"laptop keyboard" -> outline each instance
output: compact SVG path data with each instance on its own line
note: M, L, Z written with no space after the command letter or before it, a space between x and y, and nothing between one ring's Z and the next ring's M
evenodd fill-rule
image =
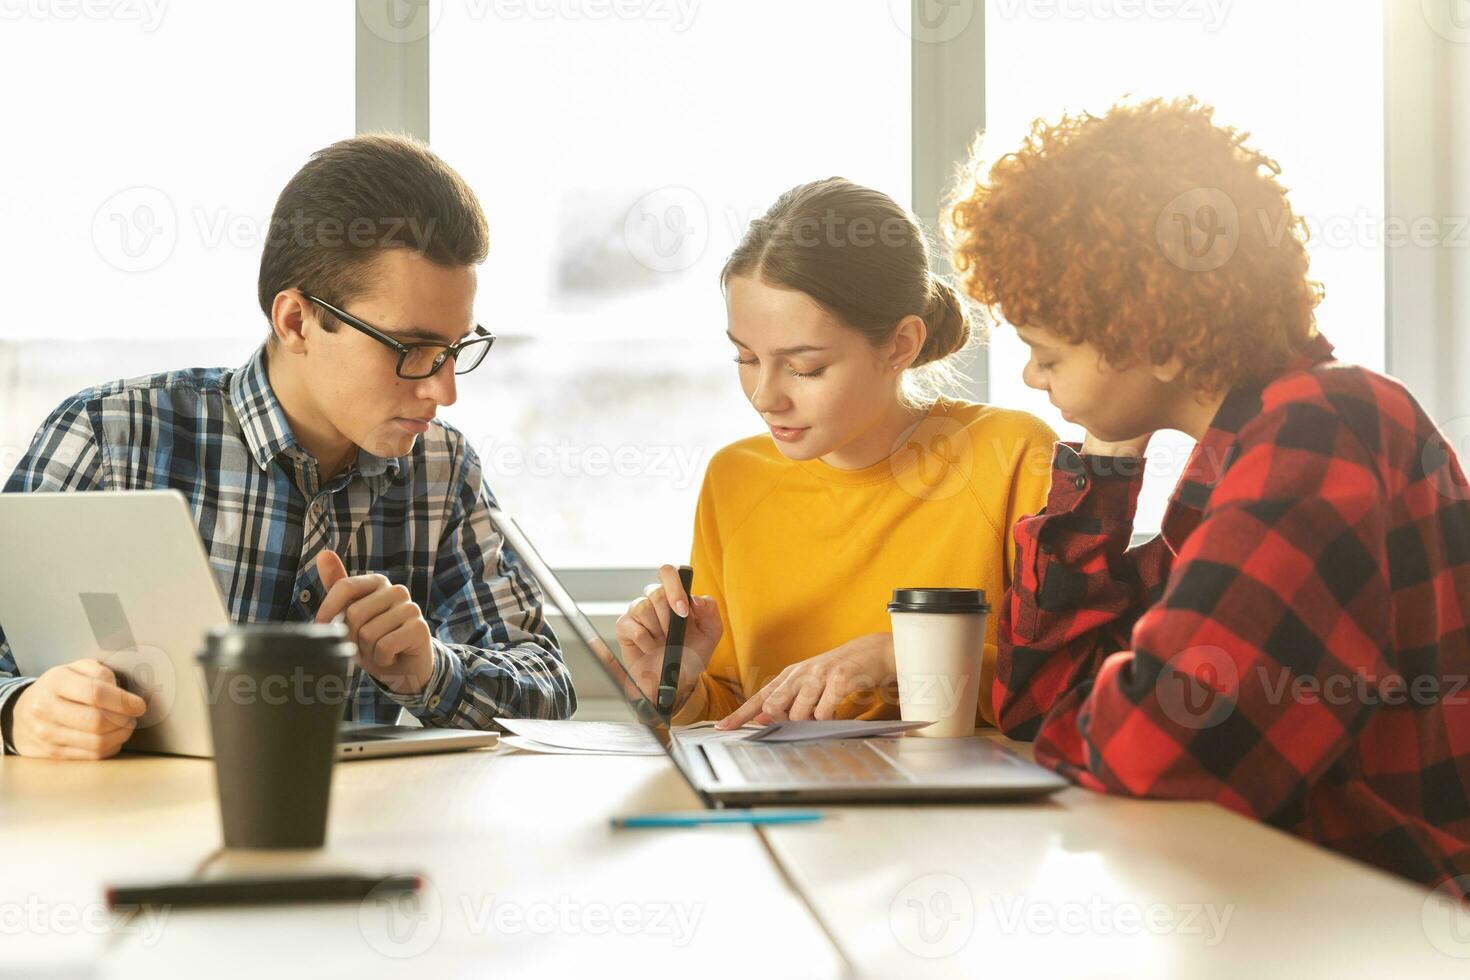
M864 738L774 746L743 742L728 742L724 745L745 778L754 782L773 783L837 784L859 782L908 782L909 777Z

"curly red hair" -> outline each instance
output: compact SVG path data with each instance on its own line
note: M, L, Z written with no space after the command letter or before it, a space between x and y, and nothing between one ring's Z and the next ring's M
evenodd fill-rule
M1315 333L1314 310L1322 296L1321 286L1307 277L1306 225L1291 209L1274 160L1244 144L1249 134L1212 122L1213 108L1189 98L1117 105L1104 115L1065 116L1053 125L1036 119L1020 149L1001 157L982 179L978 160L948 208L947 222L956 268L969 295L1016 326L1044 327L1070 342L1091 342L1115 368L1179 357L1189 386L1218 393L1244 381L1272 376Z

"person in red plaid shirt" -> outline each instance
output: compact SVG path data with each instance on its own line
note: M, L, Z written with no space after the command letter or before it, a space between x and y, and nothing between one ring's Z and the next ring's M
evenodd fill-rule
M1465 897L1470 873L1470 486L1452 448L1408 391L1393 379L1335 360L1313 317L1322 289L1308 278L1304 234L1269 159L1246 145L1247 134L1214 124L1210 107L1183 100L1149 102L1034 126L1025 143L964 189L949 214L957 268L973 298L1002 314L1032 350L1023 377L1088 434L1081 444L1057 444L1046 509L1017 523L1014 583L1000 611L1000 653L993 693L999 726L1011 737L1035 740L1035 758L1086 788L1128 796L1211 800L1372 864ZM1198 440L1156 538L1130 548L1147 443L1161 429L1179 429Z

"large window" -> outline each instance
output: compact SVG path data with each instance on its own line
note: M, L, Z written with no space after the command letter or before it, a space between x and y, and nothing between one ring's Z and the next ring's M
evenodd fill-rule
M444 413L480 451L491 484L559 567L647 566L687 554L695 495L710 454L761 426L741 395L727 345L717 271L750 222L790 185L840 173L926 211L935 201L909 201L914 132L962 132L975 123L940 99L911 119L911 67L984 12L985 54L951 54L985 75L989 146L1015 146L1032 118L1105 108L1121 96L1197 94L1279 160L1296 204L1313 229L1312 273L1328 285L1319 323L1347 359L1383 366L1383 254L1413 232L1383 218L1382 34L1378 4L1304 0L1252 4L1173 0L922 0L917 39L906 29L905 0L806 0L566 2L550 0L405 0L344 6L267 0L245 7L134 3L12 5L0 11L0 73L7 99L7 152L0 164L0 254L9 286L0 334L0 478L8 473L37 425L64 395L99 380L197 364L240 364L266 331L253 294L263 231L277 192L313 150L352 133L355 119L410 119L394 99L425 96L432 146L478 190L492 227L491 255L481 274L478 316L502 337L488 363L460 386L460 402ZM1034 410L1076 438L1018 378L1024 354L1009 329L998 330L988 357L988 399ZM396 45L424 40L428 76L354 76L365 39ZM1139 526L1156 524L1189 442L1170 436L1157 444Z
M1148 3L1115 3L1110 0L986 0L987 145L1006 149L1018 145L1033 118L1056 119L1062 111L1099 113L1119 98L1194 95L1216 107L1216 120L1251 132L1251 141L1278 161L1295 208L1311 228L1311 275L1326 285L1326 299L1318 310L1318 325L1343 358L1380 370L1384 362L1384 248L1405 245L1412 228L1383 215L1382 11L1377 3L1334 0L1273 0L1257 3L1152 0ZM1043 396L1020 383L1025 350L1009 328L998 330L990 349L990 399L1037 412L1069 439L1081 439L1080 429L1065 424ZM1193 442L1178 433L1156 438L1137 522L1140 529L1155 528Z
M5 93L5 151L0 166L0 267L5 270L4 316L0 323L0 479L7 477L36 428L64 396L98 381L167 369L242 363L269 328L254 299L263 232L281 187L313 150L353 133L353 19L350 7L263 0L249 5L140 3L16 4L0 9L0 87Z
M465 425L504 504L518 513L556 565L647 565L687 559L695 497L707 458L724 444L763 429L740 392L728 342L718 271L751 220L796 183L839 174L878 187L907 204L910 185L910 40L886 4L828 0L679 3L667 0L605 5L538 2L475 5L448 0L435 9L431 45L431 132L434 148L476 188L487 211L493 244L480 278L479 316L504 339L448 415Z

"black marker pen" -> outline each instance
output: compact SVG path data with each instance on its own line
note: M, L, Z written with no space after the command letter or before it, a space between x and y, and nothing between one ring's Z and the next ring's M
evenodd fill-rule
M682 660L687 619L676 612L670 603L670 618L656 700L657 708L666 720L671 719L674 709ZM693 569L686 565L679 568L679 579L687 600L692 606L693 598L691 594Z

